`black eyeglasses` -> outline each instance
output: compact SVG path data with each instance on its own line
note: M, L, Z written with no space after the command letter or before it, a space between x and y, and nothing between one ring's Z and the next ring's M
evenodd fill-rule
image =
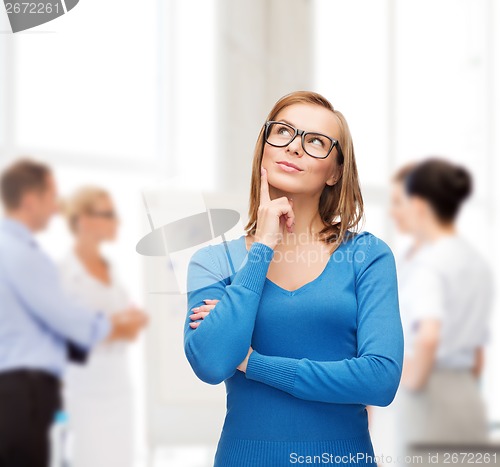
M267 143L276 147L283 147L288 145L294 140L297 135L301 136L301 143L304 150L309 156L320 159L326 158L331 152L333 147L337 147L340 165L344 162L344 157L338 140L332 138L324 134L313 132L307 132L295 128L291 125L283 122L273 121L266 121L264 136Z
M89 214L90 216L97 217L105 218L110 219L115 219L117 216L115 211L111 210L107 211L90 211Z

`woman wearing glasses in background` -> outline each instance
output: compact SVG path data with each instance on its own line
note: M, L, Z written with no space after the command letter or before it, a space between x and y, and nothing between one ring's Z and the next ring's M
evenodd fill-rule
M130 342L117 340L102 343L90 354L85 365L70 365L66 373L64 389L64 401L75 435L73 467L132 467L134 463L134 440L133 393L129 371L128 353ZM115 240L118 222L112 199L107 191L98 187L88 186L80 189L62 204L69 228L75 239L74 245L60 264L61 279L68 293L76 300L86 305L91 309L100 309L108 314L115 314L131 307L128 295L121 284L115 268L102 255L100 249L103 242ZM132 323L138 333L147 322L145 313L142 322Z
M388 406L394 398L400 381L403 357L403 334L399 311L394 256L386 243L367 231L354 232L363 216L363 200L360 190L352 140L346 120L322 95L313 92L299 91L284 96L274 106L260 132L255 149L252 170L249 218L245 235L231 241L199 248L191 258L187 273L188 309L184 330L185 353L197 377L210 384L226 383L227 411L215 458L215 467L279 467L297 463L325 462L347 465L377 465L369 432L366 405ZM193 423L193 439L196 439L196 423Z

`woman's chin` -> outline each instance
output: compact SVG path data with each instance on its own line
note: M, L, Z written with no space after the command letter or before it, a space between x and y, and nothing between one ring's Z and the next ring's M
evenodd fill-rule
M293 178L290 174L283 172L273 172L268 178L269 185L278 190L289 192L296 192L298 193L302 191L305 185L303 181L297 178Z

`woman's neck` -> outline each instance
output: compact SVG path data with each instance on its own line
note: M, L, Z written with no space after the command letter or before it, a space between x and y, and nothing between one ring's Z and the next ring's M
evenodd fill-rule
M445 224L441 224L431 223L428 227L423 233L422 240L428 242L433 243L438 240L444 237L456 235L457 231L456 226L452 223Z
M99 247L99 243L91 239L82 237L78 237L75 243L74 248L75 253L82 259L88 262L94 262L101 261L102 259Z

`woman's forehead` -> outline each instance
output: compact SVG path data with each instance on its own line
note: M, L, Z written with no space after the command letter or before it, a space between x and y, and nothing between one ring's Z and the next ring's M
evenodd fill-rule
M286 107L279 112L274 120L285 121L295 127L303 130L322 133L338 139L339 135L339 127L337 118L332 111L319 105L303 103L297 103Z
M94 205L103 206L111 206L114 204L113 203L110 197L106 195L102 195L95 198L94 203Z

